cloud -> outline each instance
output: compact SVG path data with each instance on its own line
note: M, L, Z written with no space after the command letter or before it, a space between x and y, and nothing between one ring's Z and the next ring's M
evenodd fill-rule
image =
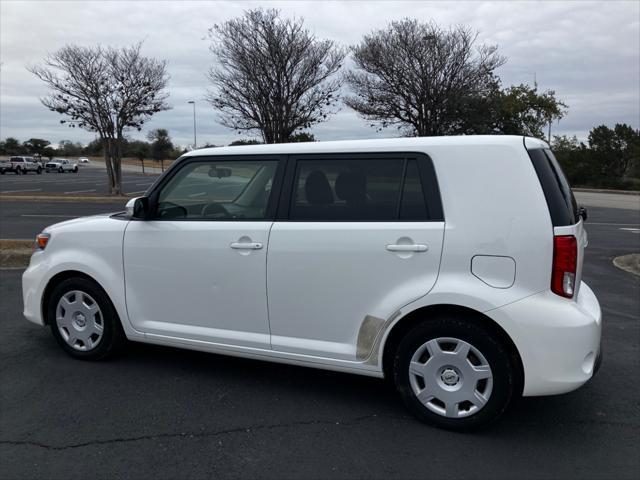
M640 3L635 1L603 2L374 2L370 1L282 2L53 2L0 2L0 137L15 136L22 140L32 137L46 138L56 143L63 139L86 142L93 139L93 134L61 125L57 114L47 111L37 99L47 94L45 86L26 70L26 66L40 62L46 54L68 43L125 46L143 39L145 55L166 59L171 77L169 88L172 110L155 115L143 132L130 135L141 139L150 128L167 128L175 142L181 145L191 144L193 138L192 107L187 101L196 100L198 143L227 144L239 136L218 123L216 114L204 100L208 85L206 73L212 63L207 32L212 25L242 14L243 10L256 7L279 8L288 16L304 17L306 25L320 38L330 38L344 45L356 44L367 32L382 28L389 22L405 17L436 21L441 24L464 24L480 31L479 41L497 44L510 61L498 71L505 85L533 82L534 74L541 88L554 90L570 107L569 115L553 128L553 133L575 134L584 139L593 125L625 122L640 127ZM313 133L321 140L394 136L398 133L391 129L379 133L351 111L344 107L327 122L314 128Z

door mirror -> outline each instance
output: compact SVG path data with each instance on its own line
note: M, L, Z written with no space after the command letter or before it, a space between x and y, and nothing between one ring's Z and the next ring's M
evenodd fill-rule
M209 171L209 176L212 177L222 178L229 177L232 175L232 171L230 168L220 167L212 167Z
M578 210L578 216L582 218L583 222L585 222L586 221L588 217L587 210L585 207L581 206L580 206Z
M130 218L145 219L148 213L149 209L149 201L147 197L136 197L128 201L126 205L126 213Z

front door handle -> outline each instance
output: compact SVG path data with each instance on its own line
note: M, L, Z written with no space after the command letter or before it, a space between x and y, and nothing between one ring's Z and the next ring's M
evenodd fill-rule
M236 249L257 250L262 249L263 247L262 243L256 242L234 242L230 244L231 249Z
M386 250L393 252L425 252L428 250L428 246L423 244L391 244L386 246Z

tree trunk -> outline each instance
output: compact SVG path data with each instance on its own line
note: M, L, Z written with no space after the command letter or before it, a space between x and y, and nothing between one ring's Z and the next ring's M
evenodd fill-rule
M120 142L115 138L107 138L104 140L105 162L107 167L108 179L108 195L122 195L121 180L121 176Z
M143 176L145 174L144 159L141 159L142 169Z

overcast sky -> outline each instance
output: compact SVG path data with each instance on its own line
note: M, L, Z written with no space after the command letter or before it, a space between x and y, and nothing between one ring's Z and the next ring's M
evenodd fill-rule
M433 20L443 25L458 24L469 25L480 32L480 41L497 44L509 62L498 70L504 85L534 82L534 73L540 89L553 89L569 107L569 114L557 125L553 125L552 134L575 135L584 140L592 126L627 122L635 128L640 128L640 1L451 2L315 1L262 2L94 1L0 1L0 138L11 136L23 141L31 137L44 138L56 143L64 139L86 143L93 138L93 134L59 125L60 116L47 110L38 100L48 92L44 85L25 69L27 65L40 62L45 55L67 44L126 46L144 40L143 54L168 60L170 103L173 109L155 115L142 133L130 133L133 138L142 138L150 128L167 128L175 143L185 146L193 142L192 106L186 102L193 99L197 102L198 143L226 144L240 136L217 123L215 111L203 100L208 86L206 72L212 63L207 32L212 25L242 14L243 10L259 6L280 8L284 15L304 17L306 26L319 38L329 38L347 46L357 43L366 32L384 27L389 21L407 16L426 21ZM345 106L340 112L312 130L317 139L323 140L395 136L394 129L378 133Z

